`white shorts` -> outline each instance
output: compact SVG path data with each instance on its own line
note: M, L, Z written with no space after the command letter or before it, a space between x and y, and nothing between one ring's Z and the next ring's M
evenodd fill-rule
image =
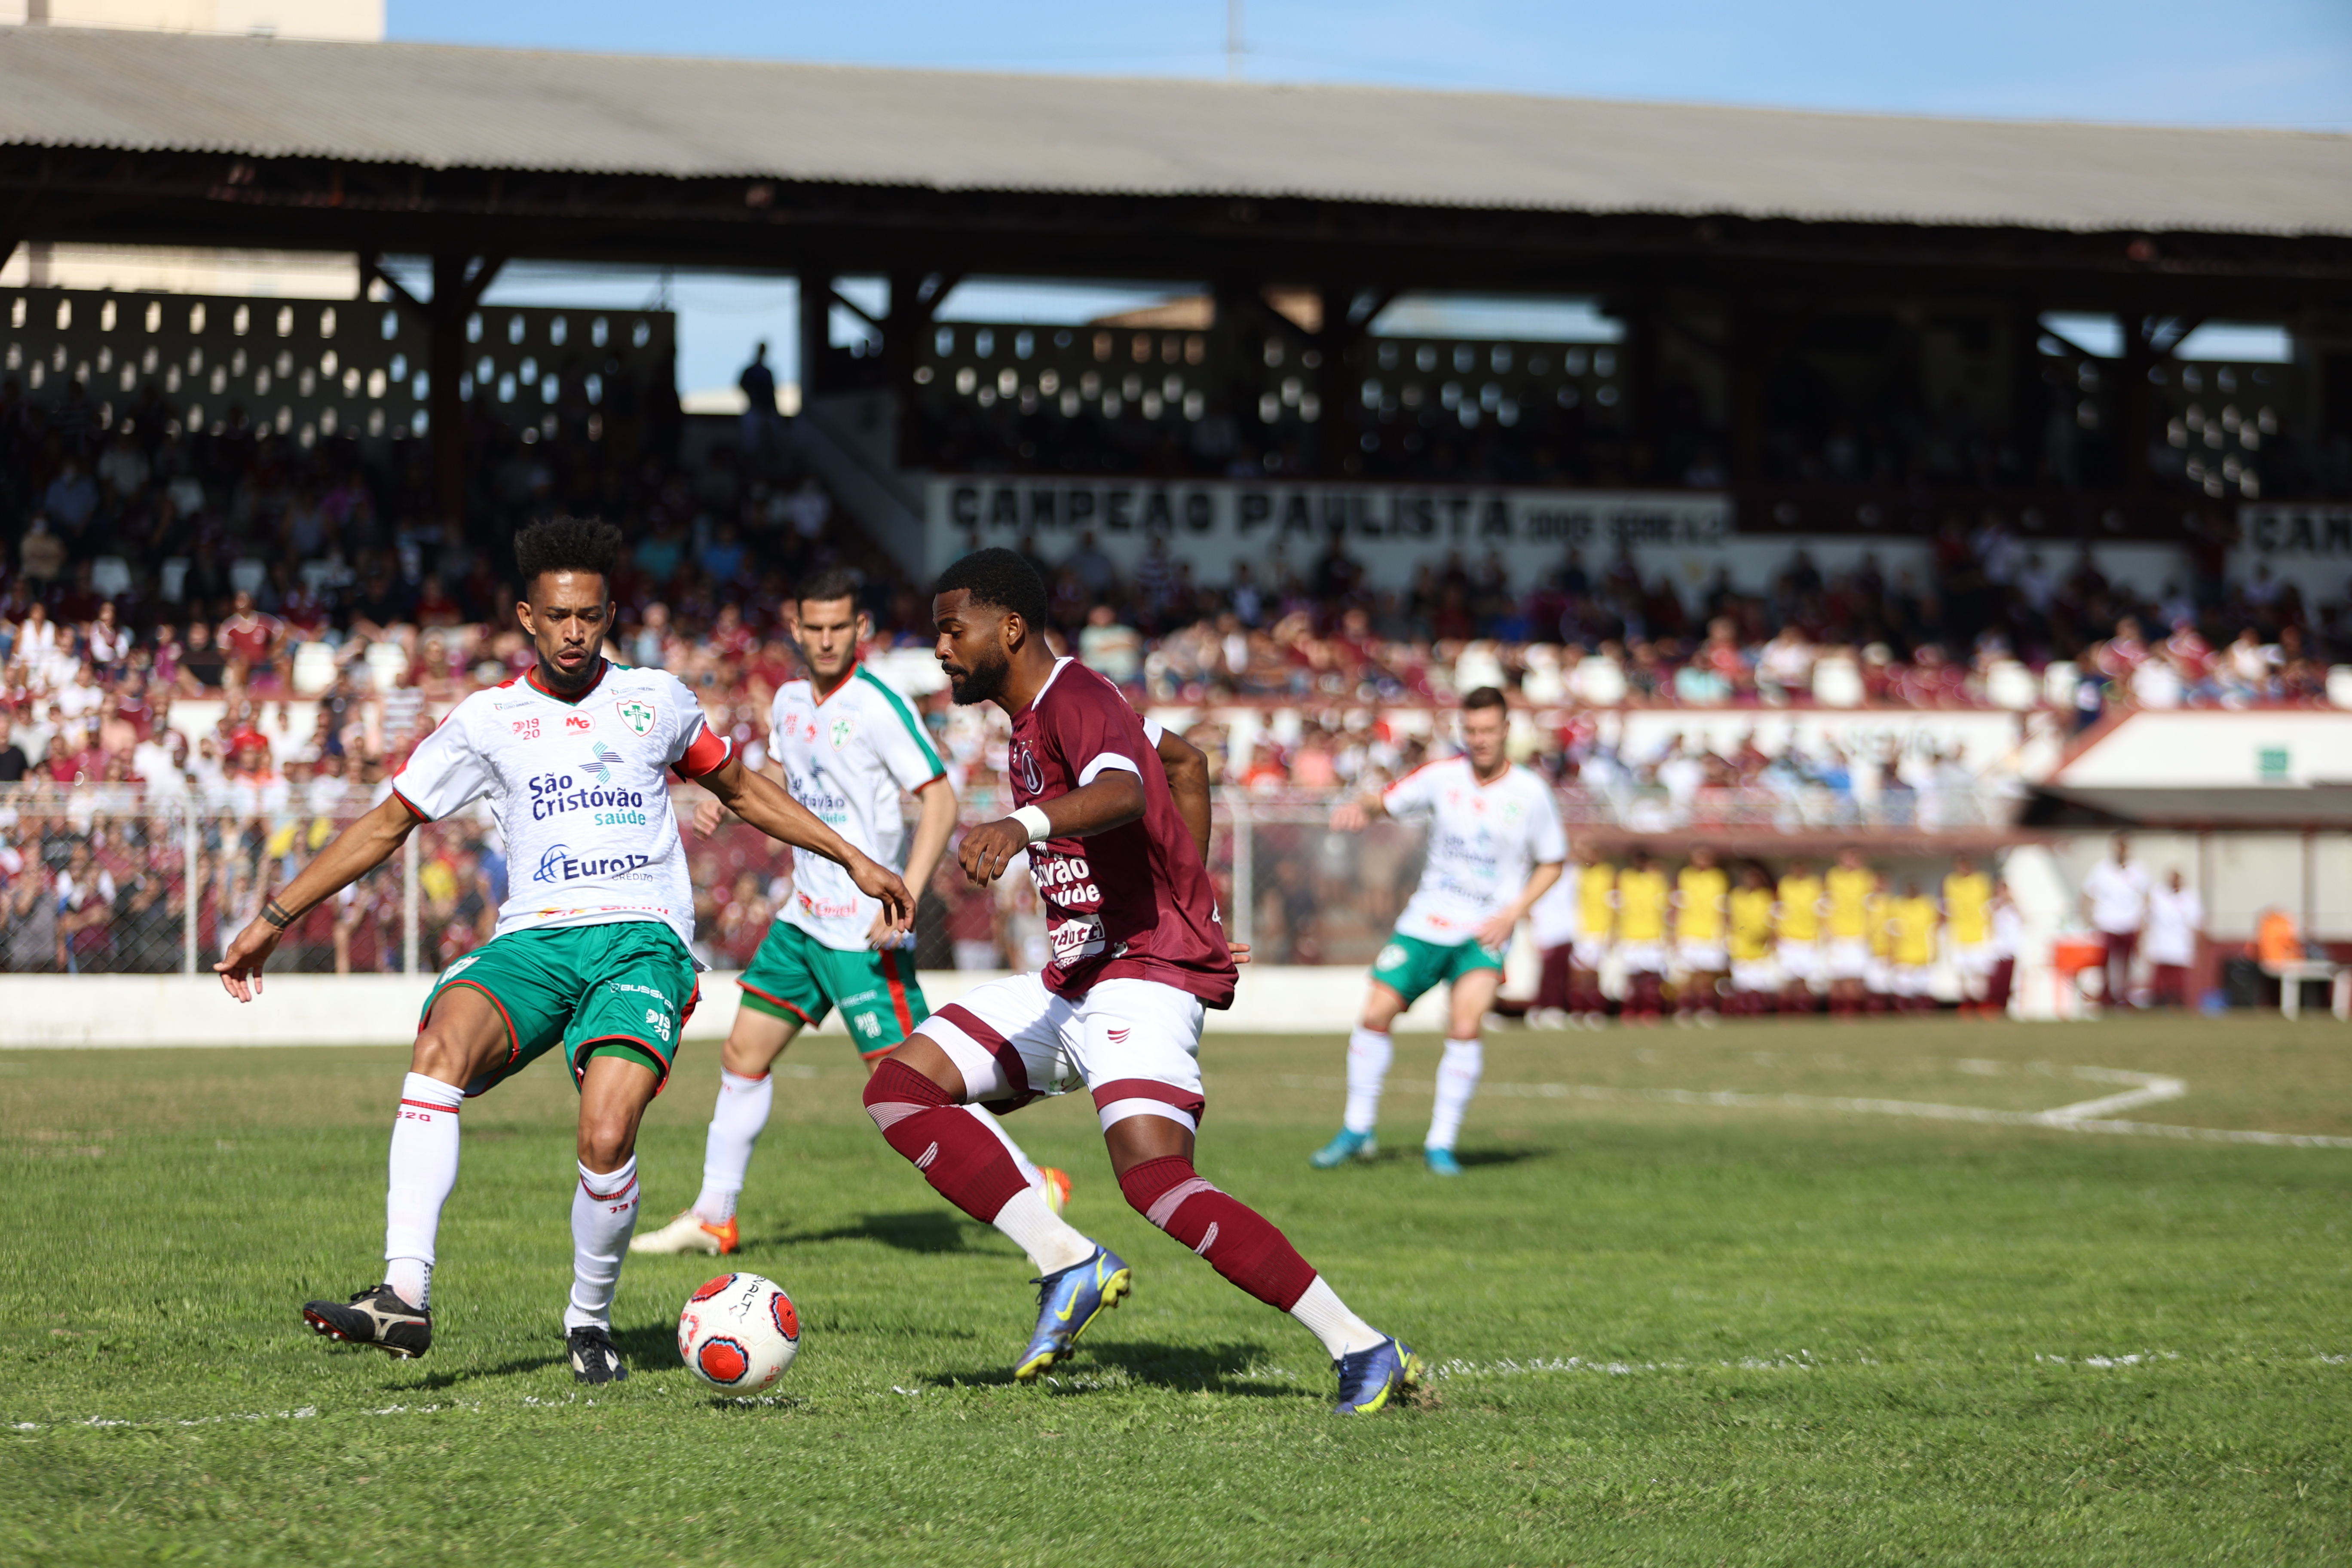
M1668 970L1668 957L1665 943L1659 942L1620 942L1616 949L1627 974L1643 973L1664 975Z
M1865 979L1867 991L1880 994L1895 994L1893 985L1894 967L1887 959L1874 956L1869 960Z
M1894 965L1890 975L1892 994L1907 997L1922 997L1930 994L1932 972L1929 967L1922 965Z
M1953 957L1956 969L1964 976L1981 977L1990 974L1998 961L1990 942L1954 943Z
M1864 980L1869 975L1872 960L1867 941L1863 939L1832 939L1826 945L1824 969L1827 978L1835 981Z
M1601 969L1608 954L1610 943L1608 937L1594 935L1580 935L1575 938L1571 946L1570 961L1572 965L1582 970L1596 972Z
M1684 943L1678 945L1678 954L1685 967L1692 973L1722 973L1727 969L1728 962L1726 948L1722 944Z
M1820 950L1816 942L1781 941L1778 945L1778 955L1780 968L1789 980L1794 982L1809 982L1816 978L1820 972Z
M1752 993L1771 991L1777 988L1779 983L1777 966L1770 959L1732 960L1730 970L1733 987L1736 991Z
M1019 973L986 983L934 1013L914 1031L939 1045L963 1076L968 1101L1009 1109L1082 1086L1093 1095L1102 1128L1135 1115L1157 1115L1196 1131L1205 1107L1197 1059L1205 1009L1200 998L1166 984L1134 978L1102 980L1075 1001L1050 993L1035 973Z

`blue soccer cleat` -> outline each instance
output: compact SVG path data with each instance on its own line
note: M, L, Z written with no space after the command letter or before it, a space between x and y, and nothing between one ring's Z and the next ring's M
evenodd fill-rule
M1423 1150L1426 1167L1432 1174L1446 1177L1459 1176L1462 1173L1462 1167L1452 1151L1444 1148L1430 1147Z
M1317 1169L1333 1169L1351 1160L1370 1161L1376 1153L1375 1135L1369 1131L1360 1133L1343 1130L1328 1143L1310 1156L1310 1164Z
M1101 1312L1115 1306L1131 1291L1131 1269L1121 1258L1098 1244L1089 1259L1033 1281L1040 1287L1038 1317L1034 1333L1013 1373L1017 1383L1030 1383L1068 1355L1075 1342Z
M1377 1412L1397 1396L1417 1387L1425 1376L1423 1363L1411 1348L1391 1336L1372 1348L1346 1355L1334 1363L1339 1381L1339 1398L1333 1413L1344 1415L1366 1415Z

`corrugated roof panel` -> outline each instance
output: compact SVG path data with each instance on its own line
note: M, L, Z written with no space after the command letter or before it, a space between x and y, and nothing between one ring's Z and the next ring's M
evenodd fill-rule
M381 44L341 44L21 27L0 29L0 143L214 151L411 163L1100 194L1321 197L1387 203L1611 213L1650 212L2048 228L2352 234L2352 136L1878 117L1361 88L975 74Z

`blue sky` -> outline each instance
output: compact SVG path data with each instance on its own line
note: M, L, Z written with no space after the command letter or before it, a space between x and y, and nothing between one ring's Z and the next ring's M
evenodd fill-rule
M1412 87L1894 112L2352 130L2352 0L1978 0L1973 4L1835 0L1768 5L1714 0L1636 4L1561 0L1244 0L1243 74L1255 80L1376 82ZM1055 73L1223 76L1227 69L1225 0L1153 0L1124 5L1055 0L991 5L908 0L814 5L803 0L701 0L656 6L602 0L389 0L389 34L405 40ZM793 314L791 284L677 277L669 289L681 318L681 386L726 385L752 339L764 333L787 351ZM511 279L498 293L508 298L642 304L659 280L642 277L592 279L542 270ZM1019 297L968 289L956 314L1024 314Z

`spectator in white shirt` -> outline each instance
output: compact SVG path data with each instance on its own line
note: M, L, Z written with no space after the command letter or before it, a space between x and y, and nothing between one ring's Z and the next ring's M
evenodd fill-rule
M2153 1002L2157 1006L2188 1006L2188 977L2197 957L2199 941L2202 933L2203 911L2199 895L2185 887L2181 872L2176 868L2168 873L2165 885L2153 890L2147 899L2145 947L2152 970Z
M2114 1006L2128 1006L2130 973L2141 933L2147 921L2150 881L2144 868L2130 859L2127 837L2118 832L2113 839L2114 857L2096 865L2085 878L2081 900L2084 916L2104 940L2105 950L2105 1000Z

